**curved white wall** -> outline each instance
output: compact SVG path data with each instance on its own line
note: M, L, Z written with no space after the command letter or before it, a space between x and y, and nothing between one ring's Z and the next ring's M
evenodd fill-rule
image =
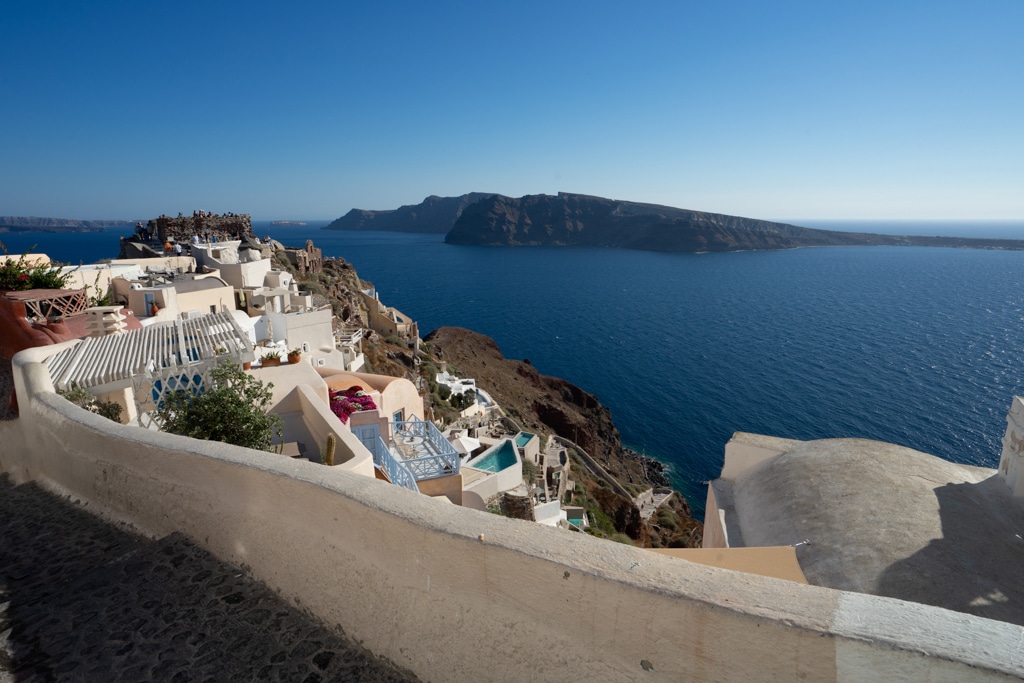
M31 479L89 503L89 508L155 536L181 530L219 557L238 564L331 626L339 623L352 638L427 680L466 681L513 680L671 681L831 680L995 680L1024 675L1024 628L931 607L821 588L701 566L590 537L447 505L375 480L338 470L234 447L119 425L81 410L54 394L38 348L17 354L14 365L22 418L0 424L0 468L21 481Z

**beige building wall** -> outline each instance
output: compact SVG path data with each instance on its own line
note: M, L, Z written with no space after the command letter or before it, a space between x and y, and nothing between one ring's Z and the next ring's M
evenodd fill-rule
M0 254L0 264L9 261L17 262L24 256L25 263L33 266L50 264L51 260L46 254L34 253L28 254Z
M788 580L804 584L809 583L800 567L794 546L772 546L751 548L663 548L649 549L654 552L687 561L746 573Z
M421 494L431 497L443 496L456 505L463 505L463 479L461 474L447 476L424 480L417 482L417 486Z
M703 530L702 547L707 548L731 548L728 536L728 530L724 510L718 505L718 493L715 480L709 484L705 507L705 518Z
M69 274L67 289L86 289L86 297L99 298L111 291L111 283L113 279L133 273L139 272L140 268L133 264L96 264L65 268L61 271Z
M333 315L331 309L327 308L322 310L290 314L285 317L287 327L286 342L289 349L302 348L304 342L308 346L310 351L304 353L304 357L312 361L314 365L317 358L326 357L332 354L335 349L332 322Z
M539 464L540 460L540 438L535 433L522 449L522 455L524 459Z
M375 294L360 293L368 313L368 324L370 328L386 337L392 335L407 339L412 339L418 337L418 328L415 322L410 318L396 309L386 306L378 300Z
M0 423L0 469L18 482L31 480L88 505L87 509L156 537L180 531L221 559L248 567L253 576L374 652L430 681L501 681L529 676L532 681L564 681L566 676L588 681L1003 681L1024 676L1024 628L938 608L703 566L587 536L447 505L368 477L287 458L269 458L245 449L116 424L76 407L55 394L41 359L61 345L17 353L13 366L22 418Z
M132 289L129 282L121 278L115 278L112 283L116 300L127 302L123 305L145 324L147 320L154 321L167 321L175 319L178 315L177 298L175 290L170 287L146 287L139 289ZM147 294L160 310L156 316L151 315L147 301Z
M328 436L333 435L336 441L334 467L371 478L375 476L372 454L363 445L337 418L313 388L307 385L298 385L273 407L272 411L282 416L287 424L299 423L292 438L286 431L284 441L297 440L305 444L308 459L320 464L326 449Z
M176 290L176 299L178 315L184 315L190 312L197 312L203 314L225 310L233 310L235 306L235 297L234 290L228 283L220 287L189 292L181 292Z
M193 257L185 256L166 256L162 257L131 259L114 259L110 261L111 266L126 265L134 265L143 271L150 269L168 269L183 272L195 271L196 266L196 262Z

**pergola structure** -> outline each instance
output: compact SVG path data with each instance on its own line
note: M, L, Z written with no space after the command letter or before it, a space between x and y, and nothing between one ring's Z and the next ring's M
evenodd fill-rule
M47 359L46 363L55 387L66 391L74 385L97 395L133 386L133 377L161 372L165 369L176 372L224 358L229 358L240 364L254 360L253 345L247 333L234 319L230 312L222 311L195 317L150 325L141 329L94 338L90 338Z

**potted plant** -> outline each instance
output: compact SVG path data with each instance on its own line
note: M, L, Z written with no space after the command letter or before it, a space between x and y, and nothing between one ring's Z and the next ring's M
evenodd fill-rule
M300 348L295 348L288 351L287 355L288 363L293 364L298 363L301 359L302 352Z
M263 352L261 361L263 367L278 366L281 364L280 352L276 350L268 350Z

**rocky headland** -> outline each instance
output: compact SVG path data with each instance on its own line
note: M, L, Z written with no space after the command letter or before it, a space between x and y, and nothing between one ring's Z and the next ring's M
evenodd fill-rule
M540 374L528 359L521 360L505 359L494 339L463 328L442 327L424 337L424 351L462 376L474 378L524 430L560 436L575 443L597 462L603 472L591 470L582 460L573 463L573 477L578 478L589 497L598 501L619 532L624 533L642 546L700 546L702 526L692 517L687 501L678 494L669 499L660 515L645 523L631 498L652 487L668 486L661 463L624 448L610 412L595 396L563 379ZM604 472L612 476L621 487L605 479Z
M613 247L654 251L693 253L788 249L803 247L841 246L933 246L1024 250L1024 240L902 236L821 230L755 219L565 193L554 195L534 195L512 198L495 195L467 207L447 235L445 242L453 244L511 246L572 246Z
M404 205L394 210L374 210L352 209L345 215L326 226L324 230L366 230L423 233L448 233L467 206L494 195L490 193L471 192L457 197L442 197L431 195L418 205Z
M889 235L821 230L756 219L570 193L529 195L517 198L485 193L471 193L457 197L428 197L424 202L390 211L353 210L325 228L343 230L377 230L446 233L445 241L451 244L493 246L571 246L610 247L667 252L694 253L784 249L831 246L922 246L1017 250L1024 250L1024 240Z
M115 220L87 220L38 217L0 216L0 232L98 232L110 228L116 228L129 227L135 223L131 221Z

